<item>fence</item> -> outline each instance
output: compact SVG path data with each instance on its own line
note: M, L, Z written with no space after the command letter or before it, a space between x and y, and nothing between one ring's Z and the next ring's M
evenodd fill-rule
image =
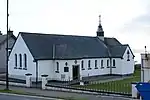
M131 96L132 88L131 84L132 82L136 82L138 81L134 79L140 79L140 77L136 76L123 76L125 77L119 76L103 76L102 75L103 79L100 79L100 77L94 77L82 78L82 80L78 79L74 80L65 80L46 78L46 87L45 89L66 90L64 91L68 90L66 91L87 92L100 93L115 94ZM43 84L42 81L43 78L37 79L40 81L36 82L32 80L36 80L34 79L36 78L31 76L31 82L32 82L30 87L35 88L42 88ZM18 83L21 87L20 83L23 86L27 85L26 80L17 79L13 78L9 78L9 82L13 82L12 83L17 85ZM1 75L0 80L1 81L6 82L5 77L5 75ZM24 76L18 76L19 78ZM134 80L136 81L133 81Z
M124 95L131 96L132 93L131 92L132 88L131 83L130 81L128 82L123 81L126 80L131 80L131 79L126 77L125 80L124 78L116 80L102 81L95 81L81 80L83 81L79 80L71 80L73 81L68 80L64 80L58 81L47 78L48 82L46 86L49 87L53 88L54 90L54 88L58 90L69 89L69 90L73 89L71 90L86 91L95 92L102 93L115 94Z

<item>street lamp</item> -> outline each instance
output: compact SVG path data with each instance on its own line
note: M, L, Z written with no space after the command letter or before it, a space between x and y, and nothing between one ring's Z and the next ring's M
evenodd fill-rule
M8 77L8 20L9 14L8 10L9 6L8 8L9 4L8 6L9 2L9 0L7 0L7 36L6 49L6 90L9 90L9 86Z

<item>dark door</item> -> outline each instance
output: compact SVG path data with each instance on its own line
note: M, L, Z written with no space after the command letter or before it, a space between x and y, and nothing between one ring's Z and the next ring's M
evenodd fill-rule
M73 80L78 79L79 79L79 65L73 65Z

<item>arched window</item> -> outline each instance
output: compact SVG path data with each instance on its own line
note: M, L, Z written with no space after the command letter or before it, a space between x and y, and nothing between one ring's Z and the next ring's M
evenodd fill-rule
M90 71L91 67L91 61L89 59L88 64L88 68Z
M84 61L82 59L81 63L81 67L83 71L84 69Z
M59 73L59 64L60 63L56 62L56 71L54 72Z
M95 60L95 69L98 69L97 64L97 60Z
M17 54L15 54L15 67L13 68L17 68Z
M128 49L127 54L127 61L130 61L130 53Z
M109 60L107 60L107 67L109 67Z
M103 66L103 60L101 60L101 68L105 68Z
M28 55L24 54L24 69L27 69L27 56Z
M22 56L23 55L19 54L20 64L20 69L22 69Z
M116 66L115 61L115 59L113 59L113 67L115 67Z

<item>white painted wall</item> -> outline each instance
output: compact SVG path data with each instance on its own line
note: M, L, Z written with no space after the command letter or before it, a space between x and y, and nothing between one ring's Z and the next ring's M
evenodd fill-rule
M134 73L134 59L132 54L129 48L128 46L123 56L122 63L122 74L130 74ZM130 53L130 59L129 57L130 61L127 61L127 53L128 49Z
M55 60L54 63L54 70L55 76L54 77L58 80L68 80L72 80L72 67L73 65L79 65L79 67L80 67L81 61L82 60L77 60L77 63L75 64L75 61L74 63L75 60ZM67 62L68 63L67 67L69 67L69 72L64 72L64 67L66 67L65 63ZM55 72L57 67L56 62L59 62L59 73L57 73ZM65 75L65 78L63 79L61 77L61 75ZM81 72L81 68L80 68L80 72Z
M40 76L45 74L48 75L48 78L54 78L54 68L53 61L51 60L38 60L38 77L42 77Z
M9 65L8 69L9 77L19 78L20 79L25 78L25 74L27 73L31 73L34 78L36 75L36 63L32 61L34 60L33 57L30 52L21 36L22 35L19 35L17 40L16 41L16 42L9 57L9 60L8 67ZM27 70L19 69L17 68L21 67L19 65L19 54L22 54L22 62L23 60L22 64L22 68L24 68L24 59L23 54L26 53L27 57ZM18 60L17 65L18 65L16 70L15 68L14 70L15 64L15 54L17 54L17 62Z
M40 78L42 74L47 74L49 79L62 80L69 80L69 79L72 80L72 73L73 75L72 70L72 66L74 65L79 65L80 69L80 75L81 77L85 77L99 75L103 75L110 74L110 68L107 67L107 60L111 60L108 58L97 58L99 59L83 59L77 60L77 63L75 64L75 60L54 60L56 61L48 60L42 60L38 61L39 72L39 76ZM122 65L122 61L124 61L120 58L113 58L116 62L115 67L117 68L112 68L112 74L122 74L123 70ZM66 61L68 63L67 67L69 67L69 72L64 72L64 68L66 65L65 66ZM55 72L57 68L57 66L56 62L60 63L59 64L59 73L57 73ZM82 70L81 65L81 61L83 60L84 62L84 69L86 70ZM88 61L90 60L91 62L91 70L88 69ZM95 60L97 60L97 65L98 69L95 69ZM103 67L105 68L101 68L101 60L103 60ZM65 78L63 79L61 77L61 75L65 75ZM110 66L110 61L109 64Z
M112 58L112 74L120 75L119 74L121 75L122 73L123 68L122 67L122 59L120 58ZM113 66L113 60L115 60L115 66ZM115 67L115 68L114 69L114 67Z
M79 65L80 69L80 76L83 77L98 75L100 75L109 74L110 72L110 68L107 68L107 58L103 58L103 64L104 68L102 70L101 65L101 59L83 59L77 60L77 63L75 64L75 60L55 60L54 63L54 73L55 73L54 76L57 80L62 80L61 77L61 75L65 75L65 79L63 80L67 80L71 79L71 81L73 76L71 75L73 74L72 71L72 66L74 65ZM68 64L67 66L69 67L69 72L64 72L64 68L66 65L65 66L66 61ZM59 62L59 73L57 73L55 72L56 70L57 66L56 68L56 62ZM91 70L88 70L88 60L91 60ZM82 70L81 65L81 61L83 60L84 62L84 69L86 70ZM95 69L95 60L97 60L97 65L98 69Z
M97 59L83 59L84 63L84 66L85 70L82 70L81 75L81 76L85 77L90 76L99 75L110 74L110 68L107 68L107 59L111 60L109 58L99 58ZM88 70L88 61L91 60L91 70ZM95 60L97 60L97 65L98 69L95 69ZM103 59L103 67L105 68L101 68L101 60Z

